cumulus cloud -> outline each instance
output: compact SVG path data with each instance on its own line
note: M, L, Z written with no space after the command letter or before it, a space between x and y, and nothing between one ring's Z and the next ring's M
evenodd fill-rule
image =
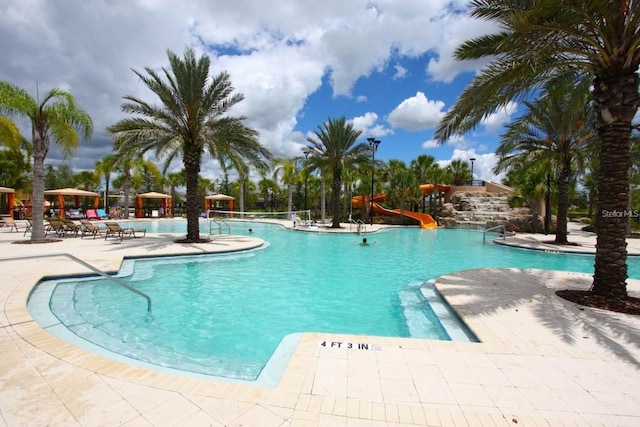
M433 128L437 125L444 114L442 110L445 104L441 101L432 101L428 99L423 92L418 91L414 97L407 98L403 101L388 115L387 120L392 126L410 131L415 131Z
M452 160L458 159L469 163L469 167L471 168L471 159L474 159L473 164L473 179L498 182L501 182L505 177L504 172L498 175L494 174L493 169L497 163L498 158L494 153L478 154L475 149L463 150L459 149L455 149L452 154L450 159L438 161L437 163L443 168L448 166Z
M480 124L485 128L487 134L493 135L497 135L501 132L504 125L510 122L513 114L517 112L518 104L514 102L509 102L506 106L498 110L484 119Z
M353 125L354 129L361 131L363 136L380 137L394 133L392 129L387 128L381 124L377 123L378 119L378 114L371 112L366 112L363 116L359 116L352 119L350 121Z
M183 3L161 0L91 2L32 0L7 0L0 4L0 55L3 59L0 80L15 83L35 96L37 84L41 91L56 87L67 87L94 120L95 132L89 144L82 144L70 163L76 169L92 169L94 162L113 150L104 128L125 117L119 108L126 93L155 103L154 98L131 70L158 69L167 66L167 48L180 55L188 45L211 57L214 73L224 69L230 72L234 87L246 97L232 113L247 115L248 124L260 132L261 141L277 155L292 155L300 150L296 137L298 120L309 98L328 80L334 96L349 96L358 79L386 70L391 62L405 57L414 58L433 53L438 59L426 69L435 81L471 69L470 65L452 62L450 58L454 46L466 37L490 30L480 21L472 21L464 15L467 0L394 1L380 0L374 4L367 0L310 2L283 2L276 0L195 0ZM400 104L389 116L389 124L409 130L427 129L436 125L444 106L420 93ZM381 136L393 132L378 122L363 129L373 136ZM55 145L47 156L50 162L61 162L63 157ZM396 64L395 78L406 77L406 69ZM358 102L368 101L366 95L359 95Z

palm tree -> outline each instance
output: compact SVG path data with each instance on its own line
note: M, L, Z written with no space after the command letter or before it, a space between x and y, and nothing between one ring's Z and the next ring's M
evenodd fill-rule
M257 132L243 125L244 117L228 116L229 109L244 99L243 95L234 92L229 75L224 71L209 80L210 60L205 56L197 58L193 48L187 48L182 59L172 52L167 51L170 68L162 68L162 75L149 67L145 68L147 75L134 71L140 79L160 100L161 105L153 105L133 96L124 96L127 101L121 106L124 112L136 114L140 117L126 118L106 129L116 140L115 149L121 151L139 153L154 151L157 157L165 160L164 171L172 161L181 156L185 173L186 187L187 243L200 241L199 222L198 180L203 155L205 151L222 164L230 156L257 161L261 158L270 157L270 153L257 141Z
M111 154L104 157L100 160L97 160L94 165L96 174L97 174L105 179L105 191L104 206L105 212L109 212L109 198L111 175L115 169L115 165L117 160L115 155Z
M31 241L36 242L45 241L43 204L44 200L44 162L52 141L60 147L65 155L71 155L77 146L80 138L89 139L93 131L93 124L89 114L76 105L74 97L68 92L55 88L46 93L42 100L33 98L23 89L15 85L5 82L0 82L0 113L21 117L30 120L32 129L33 169L32 192L32 206L33 224Z
M164 184L169 186L174 206L175 206L180 199L178 194L176 190L177 187L185 185L184 171L180 171L178 172L173 172L166 175L164 180ZM175 216L175 211L171 213Z
M345 116L337 119L331 119L319 126L317 131L313 131L316 136L308 138L310 154L309 158L310 164L322 170L327 168L332 174L331 198L332 228L340 228L340 200L342 181L342 172L344 168L352 165L366 162L372 157L369 145L364 143L355 144L362 132L354 129L353 124L347 122Z
M415 159L411 160L410 164L410 168L415 177L419 184L429 183L430 173L434 167L434 165L438 167L435 157L428 155L420 155ZM424 213L426 210L426 196L422 195L422 212ZM436 188L438 183L433 183L436 184Z
M30 144L21 134L17 126L12 120L7 117L0 117L0 147L6 148L0 151L0 186L19 188L25 188L26 182L26 178L25 173L31 171L31 167L29 159L32 155Z
M531 230L535 233L541 230L539 221L540 209L540 205L547 190L545 183L545 179L548 174L549 167L547 158L539 159L522 158L522 162L510 166L506 173L506 177L503 183L515 189L517 195L523 199L523 205L529 208L531 212ZM502 165L498 164L494 170L495 173L499 173L498 169ZM550 209L550 206L546 206L547 213Z
M495 0L474 0L471 4L471 16L491 21L501 30L493 34L467 41L456 50L455 57L461 60L469 59L492 58L491 63L482 69L444 117L434 134L437 140L444 142L454 133L462 134L472 129L486 117L513 100L521 100L549 81L562 76L575 76L588 80L592 87L592 103L596 113L596 128L601 140L599 157L601 172L599 180L599 212L612 211L622 212L627 208L630 159L629 155L632 120L640 103L638 67L640 62L640 0L547 0L527 1ZM625 298L627 277L625 232L626 218L613 215L604 217L598 218L595 272L591 291L595 294L612 298Z
M287 211L292 212L293 188L297 180L297 159L288 159L280 157L274 159L272 163L273 167L273 179L278 182L278 176L282 175L280 180L287 188Z
M386 189L386 199L394 206L399 206L401 216L404 215L407 203L413 204L420 197L419 186L416 176L410 168L402 161L394 159L389 159L386 175L387 184Z
M555 169L558 191L557 222L555 244L568 245L567 232L567 220L570 186L575 182L577 170L582 170L582 159L585 149L595 136L586 122L587 115L588 89L584 84L575 88L572 81L566 81L548 88L534 103L524 102L528 110L507 128L496 151L499 157L496 172L503 171L530 158L548 159Z
M452 181L453 185L464 185L470 181L471 173L468 163L460 159L455 159L446 167L450 172L452 176Z

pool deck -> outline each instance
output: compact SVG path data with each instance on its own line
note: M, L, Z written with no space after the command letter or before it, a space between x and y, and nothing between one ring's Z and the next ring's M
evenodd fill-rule
M543 270L503 269L480 269L463 271L437 278L436 287L482 342L472 343L313 333L303 334L276 388L268 388L164 373L127 365L85 351L56 338L37 326L25 306L30 290L42 277L85 273L89 270L64 256L0 261L0 426L115 426L394 426L640 426L640 317L579 307L554 295L555 289L589 288L591 275ZM215 252L249 248L263 243L258 237L226 236L207 244L185 245L174 243L175 235L151 235L137 239L117 240L66 238L56 244L13 244L29 238L0 227L0 258L69 253L106 272L117 271L124 257ZM551 251L566 250L547 243L554 236L520 234L499 243ZM572 226L569 240L581 244L571 249L594 252L596 236ZM346 343L379 344L381 351L346 349ZM640 239L628 240L628 253L640 256ZM640 281L628 280L629 293L640 297Z

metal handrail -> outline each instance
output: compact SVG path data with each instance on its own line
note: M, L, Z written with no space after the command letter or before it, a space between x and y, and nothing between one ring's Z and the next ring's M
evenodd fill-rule
M486 237L486 233L492 231L499 229L502 229L502 235L503 239L506 239L506 229L504 225L501 224L496 226L486 229L483 231L483 243L485 243Z
M211 235L215 234L213 232L212 226L213 224L217 225L218 231L218 235L222 235L223 228L226 228L227 232L227 234L231 234L231 226L227 222L220 220L211 220L209 226L209 234Z
M82 260L68 253L58 253L56 254L38 255L7 258L0 258L0 261L11 261L58 257L66 257L82 265L97 274L141 296L147 300L147 309L149 313L151 313L152 305L151 298L146 294L134 288L122 281L96 268Z
M366 222L365 224L362 220L358 219L356 222L357 226L357 231L358 233L362 233L362 232L366 233Z

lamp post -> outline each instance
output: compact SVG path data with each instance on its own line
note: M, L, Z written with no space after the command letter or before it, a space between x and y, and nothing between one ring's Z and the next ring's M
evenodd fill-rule
M370 225L373 225L373 208L374 188L375 166L375 153L381 141L376 139L372 137L367 138L367 142L368 141L372 151L372 174L371 191L370 206L370 210L369 214L370 216Z
M470 158L471 166L471 186L473 186L473 182L474 176L473 177L474 161L477 159L473 158Z
M305 177L304 198L304 209L306 210L308 209L307 202L307 195L308 175L307 160L310 153L310 151L306 150L302 153L304 153L305 159Z

